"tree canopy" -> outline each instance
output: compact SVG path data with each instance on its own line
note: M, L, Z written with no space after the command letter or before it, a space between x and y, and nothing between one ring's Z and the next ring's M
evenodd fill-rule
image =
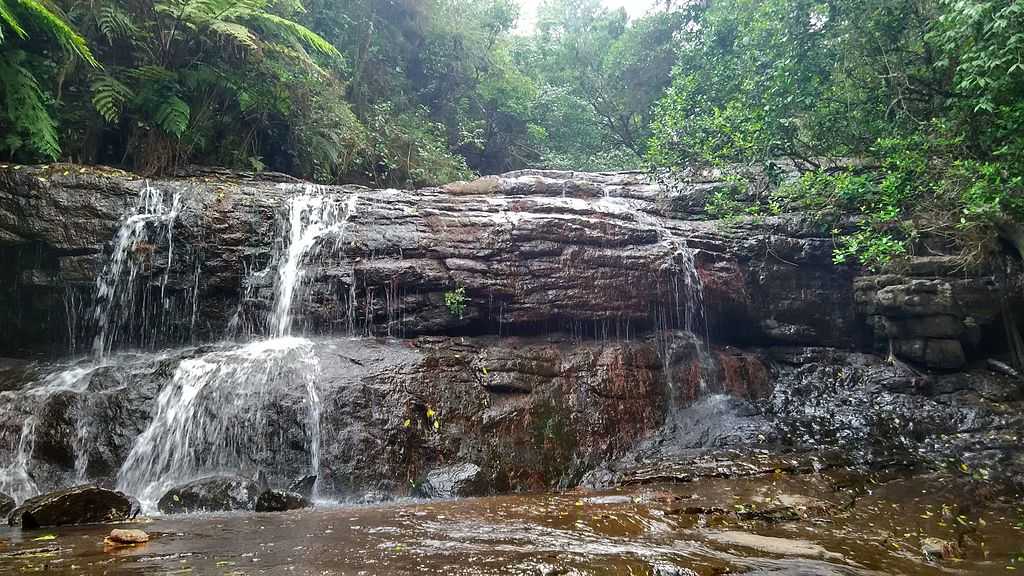
M433 183L527 167L601 169L642 167L653 105L668 84L675 58L673 36L682 24L680 13L662 12L632 23L623 11L608 11L596 0L548 0L542 3L536 31L516 31L520 5L513 0L143 0L4 0L0 5L1 155L21 162L64 160L124 166L145 173L162 173L192 163L281 171L324 182L349 181L401 186Z

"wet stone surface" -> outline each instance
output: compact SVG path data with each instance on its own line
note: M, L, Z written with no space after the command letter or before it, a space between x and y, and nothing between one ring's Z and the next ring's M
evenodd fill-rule
M610 492L501 497L428 502L402 501L386 505L321 508L273 514L231 513L149 518L119 527L145 530L153 539L133 547L103 547L110 524L47 530L0 530L0 573L44 572L48 574L421 574L498 575L586 574L689 575L750 574L844 576L884 574L918 576L949 573L983 575L1013 572L1024 549L1024 514L1017 494L986 493L986 484L963 476L836 473L793 475L781 473L752 479L707 479L685 484L656 484ZM744 511L771 510L782 506L798 511L791 518L770 520ZM957 551L958 558L942 557L937 542Z

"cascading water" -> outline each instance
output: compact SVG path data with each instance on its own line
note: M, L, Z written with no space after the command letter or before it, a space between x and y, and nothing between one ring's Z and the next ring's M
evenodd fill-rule
M110 258L97 278L91 312L95 332L92 344L93 360L45 376L21 392L3 392L9 396L7 404L21 415L21 427L7 427L0 435L0 451L11 456L0 464L0 492L6 492L19 501L38 493L39 489L28 468L35 446L35 427L50 402L61 394L70 394L79 406L86 401L91 374L114 361L109 355L117 345L154 343L147 316L155 307L162 315L167 309L166 290L167 274L173 263L174 227L182 206L181 194L165 195L160 189L147 185L141 189L137 202L124 216L114 237ZM85 481L88 464L89 429L92 424L88 409L79 409L73 428L71 444L75 473L74 481ZM152 275L157 253L165 245L167 252L163 277L160 281L159 300L155 302L147 285ZM78 329L73 323L76 315L69 312L69 333L73 342ZM76 309L74 292L69 292L65 302L69 309Z
M0 393L9 409L21 414L21 425L0 428L0 446L3 454L11 456L0 463L0 493L6 493L19 502L39 493L39 489L29 470L29 466L35 447L35 429L50 400L62 393L68 393L80 397L87 389L94 366L72 368L53 373L26 389L19 391L7 391ZM89 426L89 418L83 414L76 423L72 447L77 480L83 479L87 463L86 436L83 432Z
M710 356L708 352L709 336L703 298L703 284L697 269L693 251L684 243L673 241L671 263L666 271L669 280L672 305L667 310L663 309L656 313L655 324L658 328L656 339L669 389L670 414L677 413L677 384L673 376L672 363L677 341L670 332L675 328L682 328L692 338L687 342L695 348L696 363L695 367L696 391L702 397L710 391L709 382L713 381Z
M297 408L294 416L305 423L304 440L310 455L310 468L315 471L319 465L319 434L320 404L315 384L318 370L312 342L304 339L286 337L252 343L183 360L178 365L170 382L163 387L157 399L156 409L150 425L136 440L118 475L118 488L139 498L145 509L153 510L158 499L171 487L201 477L214 474L254 474L258 471L273 473L277 458L287 451L282 447L293 439L272 437L270 420L281 415L267 409L270 404L277 406L305 406L305 411Z
M348 220L355 213L356 195L338 199L309 186L303 193L290 198L283 234L286 242L278 269L274 303L268 323L274 338L180 362L170 383L163 388L158 399L156 412L148 428L137 438L118 475L118 488L137 496L146 508L152 510L159 497L172 486L210 474L273 472L274 454L281 452L273 440L265 437L270 415L264 408L270 403L288 405L288 396L305 403L305 438L311 472L316 475L319 468L320 400L316 385L318 366L311 341L289 336L310 255L316 254L323 240L333 237L335 249L341 243Z
M95 300L92 313L96 329L93 345L94 356L100 357L107 355L120 341L131 341L130 335L138 329L140 339L146 339L147 322L136 316L149 310L146 300L151 295L139 281L141 276L153 267L154 253L163 242L168 247L165 270L169 271L173 263L174 226L181 207L180 193L175 193L168 199L160 189L146 185L142 190L134 210L124 218L115 236L110 260L97 278ZM166 293L167 273L160 282L160 311L167 308Z
M274 308L270 321L271 333L279 337L290 335L293 310L297 293L301 290L306 268L303 264L308 256L323 238L330 236L335 238L334 249L338 248L343 238L348 219L354 214L358 196L354 194L347 197L343 204L328 196L319 192L312 186L308 186L303 194L290 199L286 228L288 242L284 262L279 266Z
M40 378L26 389L0 393L8 419L18 424L0 427L0 492L9 493L19 502L59 483L86 481L94 420L91 381L99 369L137 361L155 368L160 383L151 420L134 441L116 476L118 488L139 498L151 512L158 498L171 486L209 475L223 473L280 477L305 461L314 475L319 468L321 402L316 385L319 369L313 341L289 336L301 304L307 267L318 265L331 249L339 246L358 199L354 196L336 196L308 186L288 200L278 233L282 250L274 272L268 269L260 274L275 278L275 298L266 322L272 339L239 344L229 343L198 353L187 350L129 356L112 353L120 346L154 344L160 340L146 336L150 321L145 315L167 307L167 280L175 251L174 226L183 205L178 193L170 197L147 185L115 233L110 258L97 279L92 318L96 329L92 359ZM49 404L66 392L77 416L67 440L74 463L74 477L38 483L30 471L37 445L36 429ZM192 300L184 320L194 326L201 271L199 259L188 277ZM159 376L161 363L178 358L170 377ZM155 262L164 273L157 283L153 272ZM291 453L291 462L279 462L280 454Z

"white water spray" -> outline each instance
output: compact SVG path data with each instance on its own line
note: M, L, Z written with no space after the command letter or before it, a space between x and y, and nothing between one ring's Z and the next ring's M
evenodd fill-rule
M217 474L254 474L260 470L274 472L274 465L288 449L288 439L268 434L274 429L273 420L281 417L280 410L305 405L293 415L305 422L305 439L310 457L310 469L319 468L320 401L315 389L318 366L311 341L298 338L276 338L180 361L170 383L160 391L154 416L148 427L136 440L118 475L118 489L138 497L147 511L154 511L158 499L173 486L202 477ZM267 409L270 405L278 406L272 411Z
M270 322L271 332L279 337L289 335L291 331L292 317L296 296L300 292L306 269L304 262L307 257L324 238L334 237L334 248L338 248L343 240L347 222L354 213L358 199L357 195L350 195L341 203L334 198L316 191L314 187L308 186L304 194L290 198L286 232L288 240L285 257L279 268L274 307Z
M135 207L122 221L115 236L110 260L97 279L95 304L93 310L93 319L98 329L93 342L93 353L98 357L103 357L111 351L115 343L137 320L138 306L136 300L138 289L138 276L152 266L152 253L156 247L155 242L164 241L168 244L167 271L171 268L173 261L173 239L174 225L180 211L181 198L179 193L174 193L169 200L161 190L147 184L141 192ZM165 306L166 273L161 283L161 304Z

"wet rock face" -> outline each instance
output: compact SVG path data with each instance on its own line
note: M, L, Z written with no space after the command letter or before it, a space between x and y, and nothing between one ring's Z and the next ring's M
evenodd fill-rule
M770 352L776 371L774 392L760 404L765 415L775 426L786 443L820 448L841 447L853 462L871 464L924 462L944 467L944 457L992 469L985 473L1007 480L1021 469L1013 463L1018 451L999 438L1024 432L1024 395L1019 380L984 369L975 369L959 373L922 374L903 365L893 364L871 355L824 349L777 349Z
M570 485L588 464L621 451L659 426L664 418L664 387L652 342L612 343L574 342L570 339L424 338L385 345L365 342L331 341L320 356L323 409L320 490L326 494L359 495L369 489L392 494L407 494L411 487L429 484L428 476L439 483L479 493L544 488L563 484ZM473 469L474 482L442 482L451 466L459 471Z
M803 447L843 446L859 462L877 462L952 451L973 465L992 457L1023 478L1024 461L1008 447L1021 426L1013 375L965 369L969 362L987 357L1006 311L998 306L1003 294L1011 311L1024 291L1019 263L1004 277L985 271L966 276L941 258L916 258L900 274L876 275L832 264L832 233L799 213L732 225L707 220L702 199L723 184L707 174L668 191L638 175L524 171L473 183L415 191L324 188L334 196L360 195L338 249L308 261L292 333L316 336L317 384L321 400L319 470L312 470L303 397L271 397L263 426L278 445L255 451L245 475L266 470L269 488L282 488L309 474L326 495L399 494L436 483L437 493L524 490L575 486L587 473L595 485L644 476L626 461L686 459L702 451L783 443ZM301 183L209 176L147 182L183 199L172 237L132 251L144 309L119 345L146 349L265 335L282 249L282 218L288 198L306 189ZM89 308L118 221L148 183L121 172L58 166L0 170L0 258L11 264L0 269L0 356L88 351L95 330ZM36 418L29 474L38 491L69 485L83 466L86 477L113 486L134 441L151 421L157 397L183 359L209 354L214 344L97 367L82 390L59 389L34 405L20 389L46 369L5 359L0 369L0 446L17 446L26 417ZM209 506L253 508L257 495L244 488L240 498L218 491ZM690 473L761 471L760 465L713 462ZM456 287L466 290L465 314L453 314L444 296ZM212 486L194 486L192 509L205 509ZM402 340L346 340L347 335L393 337ZM687 327L702 333L696 338L673 331ZM705 314L693 314L700 295ZM882 361L890 352L902 362Z
M684 326L688 276L685 246L692 250L703 289L710 331L737 342L854 345L863 337L852 302L852 271L832 266L830 235L798 217L776 218L763 227L724 227L703 220L704 215L674 201L693 190L664 191L639 174L601 175L576 173L522 172L494 178L486 188L363 191L339 252L311 272L299 325L314 332L399 335L570 331L590 335L627 337L662 327ZM0 296L0 312L7 318L0 329L0 350L87 349L91 341L87 306L117 222L146 183L128 174L71 168L0 170L0 253L17 264L4 270L11 276ZM172 247L158 243L146 252L140 292L160 293L166 305L139 320L148 324L133 331L137 345L157 346L221 336L242 304L239 329L261 333L273 290L273 274L253 274L274 264L281 248L274 241L287 197L304 190L300 185L260 181L181 179L147 183L183 197ZM446 309L444 292L465 287L468 305L461 319ZM330 193L342 195L361 192L351 188L332 188Z
M59 526L91 523L124 521L131 517L132 501L122 493L97 487L92 485L86 485L41 495L27 500L9 513L8 520L9 525L30 529L45 526Z
M372 490L385 495L406 495L448 466L474 465L474 483L460 478L450 484L461 494L509 491L573 485L591 465L625 450L663 424L667 384L655 341L613 342L582 342L569 338L430 338L395 341L320 339L313 344L321 406L318 478L311 475L307 411L289 396L267 393L261 435L239 449L250 459L240 472L250 477L265 471L266 487L311 492L314 482L323 496L353 498ZM131 431L145 431L155 410L157 393L173 379L175 365L201 353L193 348L153 357L115 363L94 373L81 392L60 392L65 401L45 404L48 417L39 419L30 434L36 440L27 471L40 490L73 481L82 458L88 458L86 469L106 471L98 478L113 484L131 449ZM171 511L247 506L249 497L233 498L230 487L250 484L239 479L220 479L174 490L162 499L159 508ZM689 373L697 357L689 336L679 334L679 350L670 365L674 372ZM120 434L90 433L86 450L77 448L75 431L66 424L78 420L94 422L106 419L96 430L121 429ZM280 450L266 453L258 448L261 438L287 439ZM109 390L103 383L112 378L123 385ZM13 425L9 437L16 442L22 429ZM34 398L39 394L22 394L16 398ZM40 440L62 438L60 443Z
M4 518L8 516L11 511L16 507L16 503L13 497L3 493L0 493L0 518Z
M291 483L288 488L289 492L295 493L307 499L311 498L314 491L317 479L317 475L310 474L298 479Z
M999 281L996 277L957 277L956 261L948 257L923 257L912 260L904 273L862 277L857 279L854 286L858 310L865 315L874 332L876 347L880 352L888 347L895 356L923 367L944 371L958 370L967 365L971 352L985 348L985 333L1003 331L1001 303L1018 301L1021 296L1010 280ZM1020 265L1009 262L1011 269Z
M254 510L259 492L258 486L251 480L235 476L217 476L200 479L172 489L159 500L158 507L162 513L171 514L179 513L248 510Z

